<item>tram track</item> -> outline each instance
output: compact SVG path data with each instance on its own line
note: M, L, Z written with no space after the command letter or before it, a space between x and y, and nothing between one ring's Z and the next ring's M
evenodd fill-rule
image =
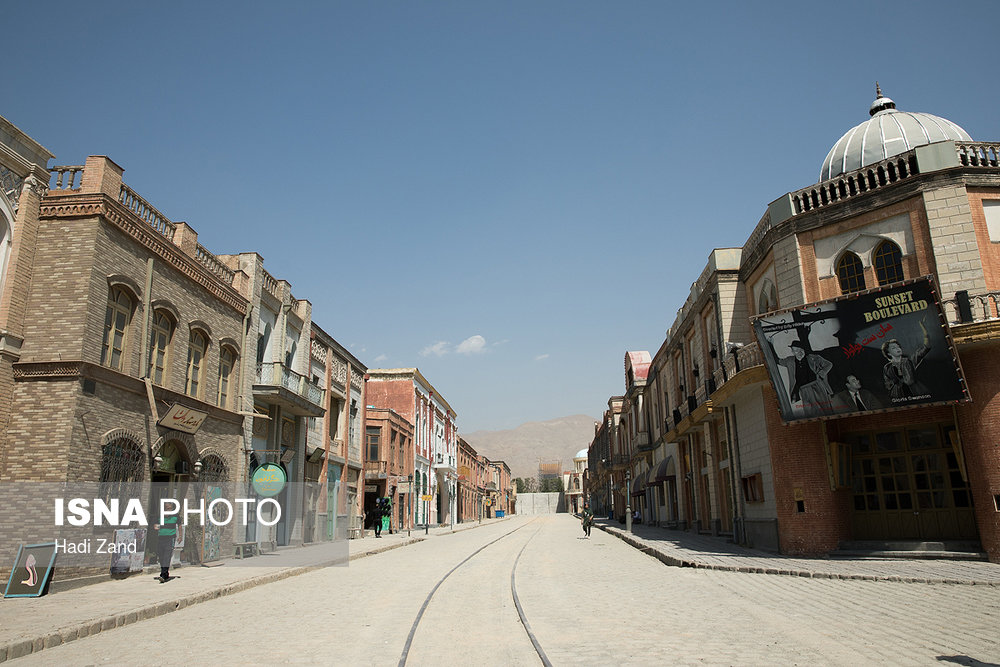
M501 535L475 550L440 578L428 594L416 615L407 637L397 667L405 667L410 654L411 649L422 619L440 587L456 572L485 550L539 520L537 518ZM516 587L516 571L521 557L525 550L540 530L539 527L528 539L519 551L511 568L510 583L510 591L512 600L517 611L521 626L524 630L534 650L543 665L551 667L551 663L547 657L537 638L531 630L528 620L518 597Z

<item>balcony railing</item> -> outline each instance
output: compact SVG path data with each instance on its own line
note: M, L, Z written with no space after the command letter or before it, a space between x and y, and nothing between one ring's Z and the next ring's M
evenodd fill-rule
M971 313L971 323L993 321L1000 319L1000 292L994 291L968 296ZM942 300L943 309L949 324L954 325L963 323L959 308L959 302L957 298Z
M154 230L172 241L175 233L175 224L140 196L122 183L119 196L119 201L143 221L150 225Z
M50 189L55 190L73 190L81 187L84 168L81 164L76 166L55 166L49 171L53 178L54 176L55 182L50 184Z
M263 283L263 288L266 292L275 297L278 298L278 282L272 275L265 270L262 269Z
M257 375L259 384L271 386L281 386L316 405L324 405L324 390L306 377L287 368L279 362L258 364L258 371Z
M221 262L215 255L210 252L199 243L196 247L196 258L199 262L219 279L228 284L232 284L235 273Z
M364 464L364 470L366 479L374 479L385 478L387 474L387 461L366 461Z

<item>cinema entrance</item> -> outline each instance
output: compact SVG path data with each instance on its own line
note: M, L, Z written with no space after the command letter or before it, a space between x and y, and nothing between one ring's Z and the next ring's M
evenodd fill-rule
M979 541L968 482L962 469L961 450L953 423L936 423L903 428L847 433L839 438L850 446L850 464L853 495L852 518L853 540Z

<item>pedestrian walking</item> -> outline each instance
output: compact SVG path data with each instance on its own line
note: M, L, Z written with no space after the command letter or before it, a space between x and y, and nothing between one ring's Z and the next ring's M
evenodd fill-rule
M586 537L589 539L594 519L594 514L590 507L589 502L585 502L582 514L582 524Z
M391 513L391 499L387 497L376 499L374 514L374 521L375 537L380 538L382 530L387 527Z
M171 579L169 572L177 530L178 516L175 514L166 516L163 520L163 524L158 524L153 527L158 530L157 555L160 566L160 574L157 580L161 583L165 583Z

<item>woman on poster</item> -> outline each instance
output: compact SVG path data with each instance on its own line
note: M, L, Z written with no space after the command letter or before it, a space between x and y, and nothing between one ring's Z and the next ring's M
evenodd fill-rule
M928 333L922 320L919 325L923 333L922 345L910 356L905 355L900 344L897 339L891 339L882 344L882 353L888 360L883 369L883 376L886 388L893 400L899 400L916 396L922 396L929 393L929 389L917 379L916 374L917 369L930 350L930 341Z

